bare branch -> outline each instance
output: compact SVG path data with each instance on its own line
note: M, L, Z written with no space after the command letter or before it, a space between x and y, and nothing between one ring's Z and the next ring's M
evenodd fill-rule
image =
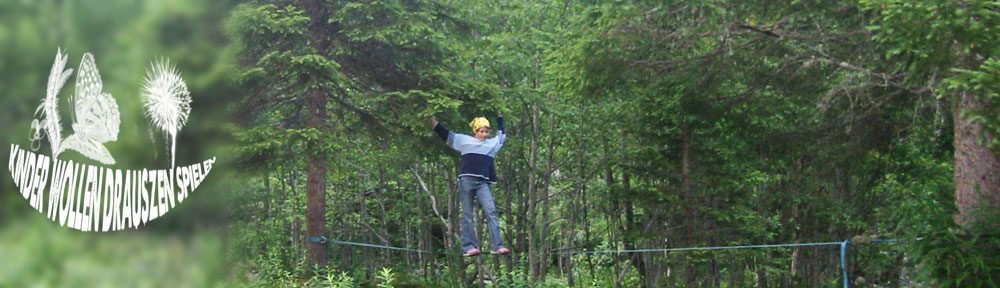
M416 171L412 166L408 169L414 174L418 181L421 189L429 195L431 202L432 207L435 214L446 227L448 231L452 231L451 225L440 213L436 203L436 199L426 186L420 175Z

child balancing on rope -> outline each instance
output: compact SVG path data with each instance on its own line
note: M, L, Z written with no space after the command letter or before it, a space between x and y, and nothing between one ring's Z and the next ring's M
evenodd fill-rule
M433 116L430 121L436 134L445 141L452 148L461 152L458 189L462 212L462 219L460 228L461 244L465 256L475 256L481 253L473 224L473 199L477 200L485 213L492 249L491 254L508 254L512 252L503 246L496 207L489 186L497 182L494 160L497 153L504 144L506 138L503 117L500 113L497 118L497 137L489 138L490 130L490 122L484 117L475 117L470 124L474 136L467 135L450 131L438 122Z

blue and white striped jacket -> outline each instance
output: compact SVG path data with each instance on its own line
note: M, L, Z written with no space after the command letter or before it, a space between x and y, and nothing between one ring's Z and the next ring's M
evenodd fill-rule
M459 177L466 176L471 176L484 178L491 183L495 183L499 180L496 176L495 159L496 155L504 144L506 137L503 117L497 117L497 136L481 141L472 136L464 134L452 132L439 123L434 127L434 131L452 148L461 153Z

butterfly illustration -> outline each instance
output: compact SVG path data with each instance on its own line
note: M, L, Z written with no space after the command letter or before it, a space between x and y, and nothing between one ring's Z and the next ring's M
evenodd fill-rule
M50 75L47 96L38 110L43 116L42 121L35 120L32 124L34 132L33 141L37 141L40 137L38 130L44 129L53 149L53 158L57 156L66 150L74 150L87 157L107 165L115 164L115 160L103 143L117 140L117 136L119 132L120 116L117 103L111 95L102 91L103 84L92 54L86 53L81 60L76 80L75 95L70 97L69 101L73 106L73 134L60 141L60 126L56 104L55 96L71 73L71 69L63 70L67 57L59 50Z

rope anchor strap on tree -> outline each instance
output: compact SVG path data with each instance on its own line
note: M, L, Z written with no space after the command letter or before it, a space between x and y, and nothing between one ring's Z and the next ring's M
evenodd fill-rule
M323 236L310 236L306 238L307 243L308 242L320 244L324 244L328 242L328 239Z

